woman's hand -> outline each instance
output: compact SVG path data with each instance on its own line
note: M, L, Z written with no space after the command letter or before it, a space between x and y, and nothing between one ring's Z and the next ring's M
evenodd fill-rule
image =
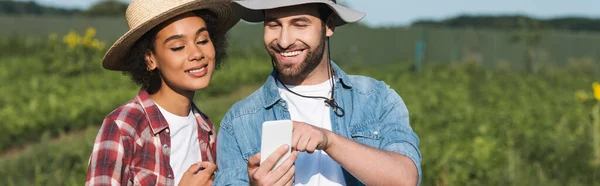
M211 186L214 179L214 173L216 169L216 165L214 163L208 162L199 162L190 166L186 172L185 172L180 181L179 186Z

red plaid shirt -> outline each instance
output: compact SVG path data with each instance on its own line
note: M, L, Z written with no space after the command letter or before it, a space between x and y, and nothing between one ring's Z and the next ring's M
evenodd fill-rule
M86 185L156 185L160 186L173 185L174 181L173 171L170 165L170 144L169 125L154 102L146 91L141 90L135 98L107 115L96 138L92 153L90 157ZM200 146L202 161L216 162L215 146L216 140L213 125L209 118L198 110L192 102L192 109L198 124L198 138Z

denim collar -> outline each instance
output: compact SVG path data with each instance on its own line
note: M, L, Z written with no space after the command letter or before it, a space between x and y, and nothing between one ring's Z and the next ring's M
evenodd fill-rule
M278 72L274 69L269 76L262 88L262 92L264 99L264 108L268 108L272 106L277 103L281 99L278 88L277 83L276 77ZM350 89L352 88L352 84L347 74L344 72L332 61L332 68L334 72L334 76L340 81L336 81L335 90L337 90L340 84L337 82L341 82L343 88Z

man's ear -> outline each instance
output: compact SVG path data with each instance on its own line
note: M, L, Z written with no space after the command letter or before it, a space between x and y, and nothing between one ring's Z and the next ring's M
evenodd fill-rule
M330 37L334 34L335 28L335 13L333 13L327 18L326 25L326 37Z
M158 68L158 63L157 65L155 57L152 51L147 51L144 58L146 63L147 69L148 71L152 71L157 68Z

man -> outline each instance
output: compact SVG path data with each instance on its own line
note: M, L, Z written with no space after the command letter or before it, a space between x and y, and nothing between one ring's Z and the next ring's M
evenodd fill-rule
M245 99L235 104L223 118L218 135L217 151L219 172L215 181L216 185L324 185L418 185L421 179L419 140L409 125L408 112L404 102L396 92L383 82L362 76L351 76L346 74L329 59L329 38L333 35L335 27L362 19L365 14L341 6L330 0L247 0L234 2L231 7L243 19L250 22L264 21L264 40L266 49L271 56L274 69L263 86ZM293 119L292 154L277 168L271 171L274 164L286 151L287 147L283 146L259 166L261 130L264 121Z

